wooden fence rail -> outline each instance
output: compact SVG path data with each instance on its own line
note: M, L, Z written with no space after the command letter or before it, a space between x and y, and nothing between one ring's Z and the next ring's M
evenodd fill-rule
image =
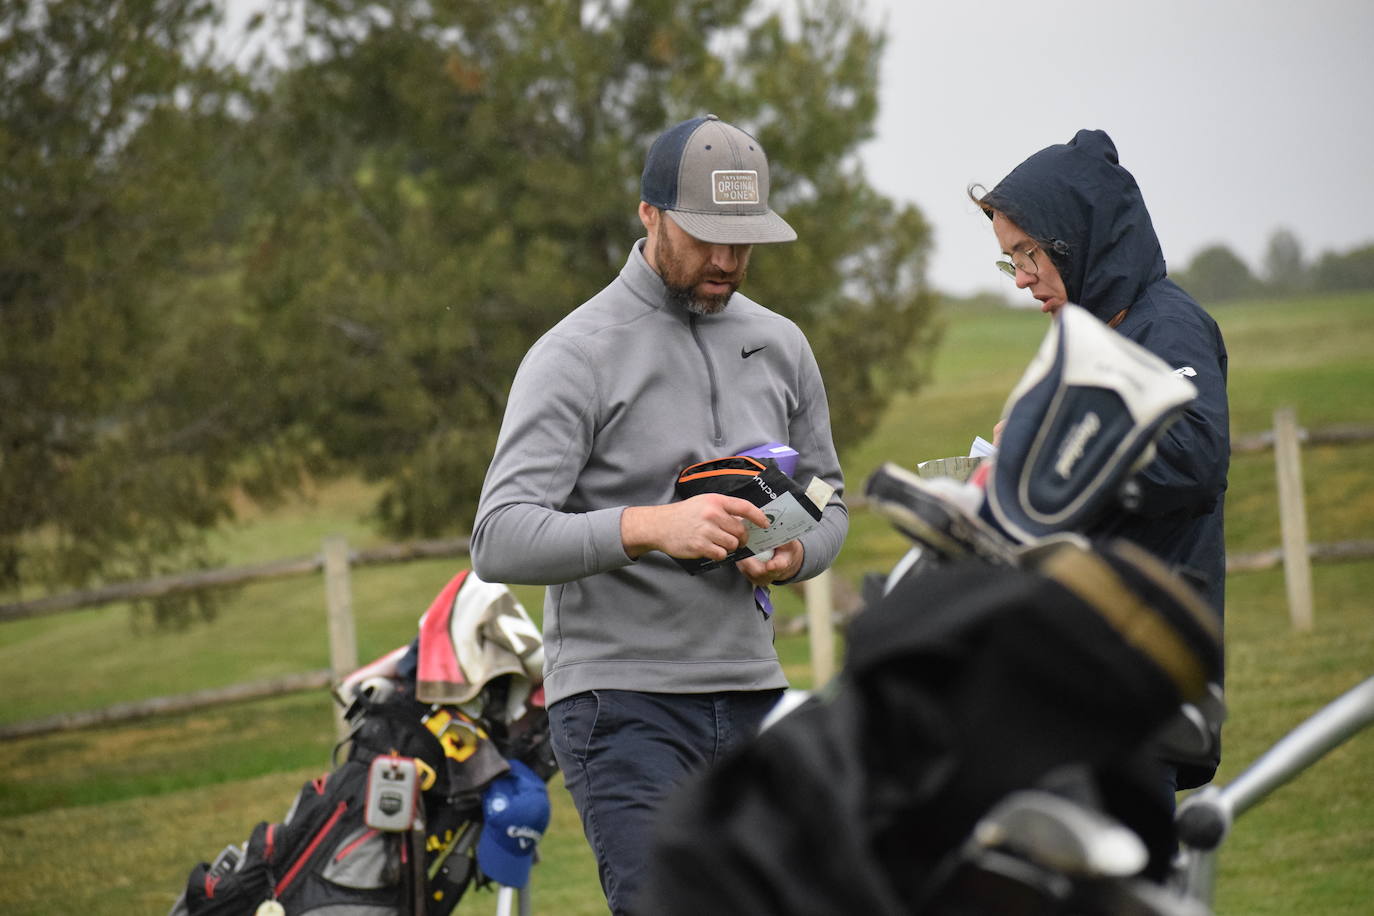
M1336 445L1357 444L1374 440L1374 427L1354 424L1341 424L1310 430L1302 428L1297 429L1298 441L1304 445ZM1276 430L1272 429L1255 434L1251 434L1233 439L1231 450L1233 454L1262 452L1273 448L1276 440Z
M59 714L0 726L0 741L130 721L163 714L191 711L225 704L266 698L296 692L326 688L331 685L332 671L318 670L251 682L132 702L121 703L99 709Z
M93 589L0 605L0 623L34 617L44 616L123 601L155 598L205 589L237 586L252 582L314 574L324 569L324 554L264 563L184 573L141 581L117 583ZM353 551L349 553L349 565L361 566L413 561L430 558L466 556L469 550L468 538L418 541Z
M1307 544L1307 554L1312 561L1328 563L1374 559L1374 540L1361 539L1327 544ZM1284 561L1284 549L1280 547L1251 553L1227 555L1227 573L1260 571L1281 565Z

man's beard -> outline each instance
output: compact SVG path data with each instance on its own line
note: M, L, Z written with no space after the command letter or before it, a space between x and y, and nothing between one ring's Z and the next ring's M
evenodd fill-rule
M705 316L716 314L724 310L733 294L733 291L721 294L700 296L695 294L692 287L668 285L666 291L666 298L669 303L684 308L690 312Z
M656 240L656 260L660 275L665 285L667 301L698 315L712 315L723 311L745 276L746 271L742 269L736 278L715 269L708 264L704 272L708 275L692 277L682 263L666 229L659 227ZM695 292L696 285L705 280L730 283L730 288L725 294L703 295Z

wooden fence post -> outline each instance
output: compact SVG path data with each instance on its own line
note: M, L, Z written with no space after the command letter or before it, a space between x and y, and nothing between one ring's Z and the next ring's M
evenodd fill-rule
M1295 411L1290 407L1281 407L1274 412L1274 445L1285 579L1291 622L1294 629L1310 632L1313 626L1313 598L1308 533L1300 458L1299 440Z
M346 539L340 535L325 537L322 548L330 649L331 686L336 686L345 677L358 668L356 635L351 596L349 551ZM348 727L341 713L336 716L336 729L340 738L347 737Z
M803 593L808 615L808 632L812 671L812 690L819 689L831 679L834 673L833 591L831 579L832 573L827 569L816 576L803 582Z

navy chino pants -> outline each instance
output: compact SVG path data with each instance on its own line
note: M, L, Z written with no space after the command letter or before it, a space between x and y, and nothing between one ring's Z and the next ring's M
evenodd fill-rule
M760 723L782 695L781 689L703 694L670 694L598 689L555 702L549 709L553 749L598 864L601 883L611 910L617 916L653 913L652 902L634 899L646 881L656 813L662 803L690 774L702 770L757 733Z

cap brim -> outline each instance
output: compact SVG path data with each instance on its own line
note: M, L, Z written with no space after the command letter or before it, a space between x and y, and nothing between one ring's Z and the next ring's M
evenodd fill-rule
M504 848L492 837L492 829L490 825L484 825L480 835L477 851L478 866L482 873L500 885L520 889L527 886L534 858L534 847L526 855L515 855Z
M794 241L798 236L794 229L781 217L771 210L757 214L731 214L707 213L679 210L664 210L677 225L692 237L710 244L762 244Z

